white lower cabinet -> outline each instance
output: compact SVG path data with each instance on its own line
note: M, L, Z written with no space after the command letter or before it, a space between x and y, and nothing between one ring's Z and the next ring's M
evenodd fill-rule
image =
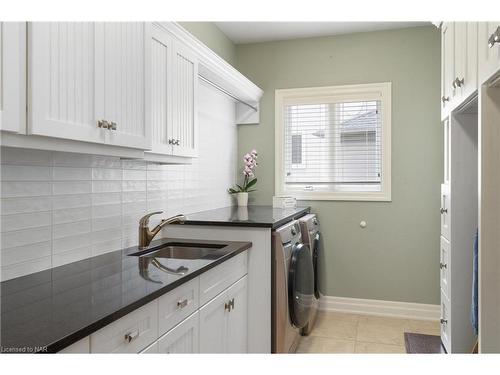
M146 354L165 353L248 353L248 329L247 252L243 252L197 277L183 284L153 301L128 314L87 337L64 349L59 353L142 353ZM210 299L204 299L210 294Z
M242 353L247 351L247 277L245 276L224 292L220 294L210 302L200 309L200 353Z
M199 313L198 311L179 324L158 340L158 352L168 354L197 353L199 353Z

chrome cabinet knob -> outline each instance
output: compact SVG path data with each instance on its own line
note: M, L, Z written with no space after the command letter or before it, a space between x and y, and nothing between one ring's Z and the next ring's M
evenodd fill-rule
M495 44L500 42L500 25L493 34L491 34L488 40L488 44L489 48L493 48L493 47Z
M444 103L450 100L449 96L445 97L447 96L442 96L441 99L442 102Z
M117 130L117 126L116 122L111 122L108 127L109 130Z
M168 139L168 144L170 145L174 144L174 140L172 139Z
M444 208L441 208L440 211L441 215L442 214L448 213L448 210Z
M185 299L181 301L178 301L177 304L177 308L180 309L181 309L187 306L188 302L188 301L189 300Z
M446 269L447 268L447 264L441 263L441 261L439 265L440 269Z
M176 142L173 144L178 145L180 144L180 140L178 139L174 141Z
M97 125L99 128L108 129L110 125L106 120L98 120L97 123Z
M126 342L129 343L131 342L139 336L139 332L137 329L136 331L130 332L126 334L125 335L124 337Z
M440 321L441 324L447 324L448 322L449 321L443 318L441 318Z
M460 79L457 77L453 82L453 88L455 88L455 89L463 86L464 82L464 78Z

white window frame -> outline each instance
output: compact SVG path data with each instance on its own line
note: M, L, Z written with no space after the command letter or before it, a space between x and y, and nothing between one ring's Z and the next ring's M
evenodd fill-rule
M284 89L275 90L275 196L291 195L301 200L330 200L353 201L391 201L391 94L392 88L391 82L337 86ZM324 102L328 101L369 100L380 100L382 108L381 167L381 190L376 192L362 191L328 191L328 192L287 189L285 184L284 143L284 106L288 104L302 104Z

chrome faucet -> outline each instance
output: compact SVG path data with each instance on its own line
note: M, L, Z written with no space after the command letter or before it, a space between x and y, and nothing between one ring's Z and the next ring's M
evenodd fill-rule
M184 223L186 219L185 215L180 214L167 219L163 219L156 227L151 230L149 228L149 219L152 215L164 213L162 210L157 212L149 213L141 218L139 222L139 249L143 249L148 247L152 240L165 225L173 223Z

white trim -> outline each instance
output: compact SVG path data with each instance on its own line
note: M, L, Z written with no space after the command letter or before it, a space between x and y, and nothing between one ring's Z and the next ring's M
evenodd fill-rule
M321 296L320 301L319 309L323 311L332 311L356 314L367 315L383 316L399 318L437 321L440 317L440 306L438 305L379 300L363 299L328 296Z
M332 200L355 201L391 201L391 131L392 125L391 120L392 82L338 86L281 89L275 90L275 196L291 195L300 200ZM289 191L284 188L284 153L283 149L284 143L283 108L284 104L299 100L315 100L319 98L334 102L354 96L371 96L375 95L383 101L382 117L382 179L380 192L315 192Z

